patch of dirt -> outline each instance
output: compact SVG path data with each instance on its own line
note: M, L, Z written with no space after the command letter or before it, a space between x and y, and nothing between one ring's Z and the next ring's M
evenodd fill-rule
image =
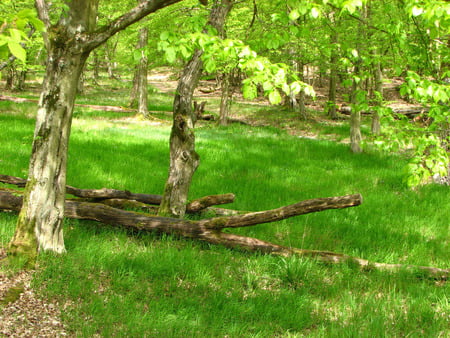
M56 302L44 299L38 296L34 290L30 286L33 275L33 271L22 271L14 275L9 276L0 271L0 336L9 337L61 337L70 335L64 326L61 321L61 306ZM0 258L6 256L5 250L0 247Z

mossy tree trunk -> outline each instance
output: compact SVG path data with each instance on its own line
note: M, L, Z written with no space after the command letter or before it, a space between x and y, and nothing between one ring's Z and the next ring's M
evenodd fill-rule
M20 212L16 229L8 248L9 255L22 255L32 261L39 251L48 250L60 253L65 251L62 228L65 206L64 199L65 195L67 152L72 116L78 81L85 62L91 51L105 42L114 34L158 9L179 1L174 0L146 1L110 23L94 33L97 14L98 0L89 0L67 1L67 11L60 18L57 24L51 24L49 5L43 0L36 0L35 4L40 18L46 26L44 37L47 53L46 74L38 108L27 183L25 189L23 206Z
M191 182L193 175L199 164L199 157L195 149L195 141L194 126L196 119L192 106L192 100L193 92L197 85L203 68L203 63L201 59L202 51L197 50L184 69L183 73L178 83L173 108L173 123L170 138L170 162L168 178L166 182L162 200L158 214L165 216L170 216L182 218L185 212L187 198Z
M158 213L160 215L181 218L185 216L187 198L192 178L199 164L199 157L195 149L195 140L194 127L196 119L192 105L192 101L193 93L199 81L203 68L203 63L201 59L202 51L197 50L192 57L184 69L178 84L174 100L173 111L173 124L170 137L170 162L168 178L165 185L162 201ZM214 27L220 34L223 30L225 19L232 6L232 1L228 0L216 0L211 10L208 24Z
M29 168L28 180L25 191L23 206L19 215L17 226L13 237L9 245L9 254L25 254L33 256L40 250L49 250L60 253L65 251L62 228L64 214L66 175L67 152L73 108L79 79L89 52L80 50L75 35L81 31L86 32L94 27L97 11L98 0L86 0L69 3L70 9L68 16L61 18L58 26L50 26L47 8L37 2L41 17L47 24L48 33L46 41L47 52L46 73L38 108L37 116Z

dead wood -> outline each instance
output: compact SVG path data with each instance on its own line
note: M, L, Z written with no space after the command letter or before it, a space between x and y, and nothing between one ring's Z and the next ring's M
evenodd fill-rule
M327 263L338 263L349 262L366 269L372 268L384 270L415 269L426 272L437 278L447 278L450 270L430 267L413 266L398 264L372 263L367 260L333 252L316 250L308 250L286 247L257 239L223 232L221 230L225 228L241 227L276 221L303 214L324 210L345 208L359 205L363 201L360 194L345 196L313 199L271 210L248 213L241 215L214 218L197 221L144 215L134 212L121 210L97 203L82 202L67 200L66 205L65 216L70 218L87 219L96 221L114 226L119 226L146 231L152 231L191 238L229 247L261 252L269 254L287 256L291 255L310 256ZM0 190L0 209L20 211L22 201L22 197L5 190Z
M129 191L125 191L105 188L99 189L81 189L70 186L66 186L66 193L70 194L74 196L86 199L92 199L99 202L119 208L136 208L142 210L152 210L154 209L144 204L159 205L162 199L161 195L133 193ZM226 204L234 202L235 195L230 193L228 194L206 196L192 201L186 206L186 211L190 213L196 213L206 208L216 205ZM7 175L0 175L0 182L15 185L19 187L24 187L26 183L26 180L21 178Z
M420 114L427 113L430 109L426 107L394 107L393 106L392 111L397 114L401 114L411 119ZM351 107L349 106L342 106L338 108L338 110L341 114L348 115L352 114L351 113ZM374 112L370 111L362 111L361 114L366 115L370 115Z
M192 201L186 206L186 211L190 213L195 213L214 205L219 205L233 203L235 198L235 194L229 193L227 194L206 196Z

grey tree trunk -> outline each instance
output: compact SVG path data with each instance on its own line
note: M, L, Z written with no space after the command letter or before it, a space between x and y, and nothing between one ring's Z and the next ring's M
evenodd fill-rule
M148 42L148 28L145 27L140 29L139 34L139 40L138 47L141 51L141 56L140 61L138 67L138 104L138 113L142 114L146 119L149 115L148 106L148 82L147 78L148 74L148 59L145 50L147 46Z
M338 58L338 53L336 49L337 44L338 40L337 32L333 32L331 39L332 49L330 59L330 71L329 84L328 107L328 114L330 118L334 120L338 118L337 113L336 95L338 76L337 64Z
M361 132L361 111L356 107L360 103L357 98L357 94L360 89L361 82L357 83L354 78L353 82L351 103L352 103L350 119L350 137L351 151L355 153L359 153L363 151L360 145L362 139ZM359 74L359 67L355 67L355 74Z
M375 104L379 107L381 107L383 103L383 81L381 63L379 60L374 66L374 71L373 69L374 74L375 90ZM380 117L379 112L375 111L372 116L371 131L373 134L378 135L381 133Z
M67 153L73 108L79 78L89 53L79 51L75 37L77 30L88 31L94 26L97 13L98 0L84 0L86 1L71 2L69 16L61 18L58 32L46 41L48 53L46 67L46 73L38 108L27 184L25 190L23 206L19 215L15 233L9 245L9 254L25 254L31 258L35 255L36 251L49 250L60 253L65 251L63 238L62 223L64 215ZM42 14L47 17L48 13L44 8ZM39 1L36 2L39 10Z
M97 13L98 0L87 0L67 1L68 9L55 25L51 24L48 5L44 0L34 0L40 18L47 28L44 38L47 52L46 74L38 108L35 130L29 167L29 173L24 195L24 199L15 232L8 248L9 255L21 255L31 264L39 251L48 250L60 253L65 251L62 228L62 221L64 216L67 152L74 102L79 78L83 67L90 52L106 41L114 34L147 15L161 8L180 1L174 0L161 0L147 1L114 20L99 31L93 34Z
M178 83L176 94L174 99L173 116L173 123L170 138L170 162L168 178L165 187L161 204L158 213L159 215L177 217L182 218L185 213L187 197L193 175L199 164L199 157L195 150L195 141L194 126L196 119L195 115L193 114L192 101L193 92L197 85L202 71L203 63L201 59L202 51L197 50L184 69L183 73Z
M228 125L230 106L231 108L231 98L233 93L231 81L232 81L232 73L223 74L221 82L221 100L220 104L219 123L220 125L224 126Z
M195 141L194 126L196 119L192 106L192 99L194 90L197 85L203 69L203 63L201 59L202 51L197 50L184 69L183 73L179 81L174 101L173 114L173 124L170 139L170 162L168 178L165 185L162 201L159 209L158 214L164 216L168 216L181 218L185 216L187 198L192 178L199 164L199 157L195 150ZM228 13L231 9L233 1L229 0L216 0L211 10L208 24L214 27L222 35L225 20Z

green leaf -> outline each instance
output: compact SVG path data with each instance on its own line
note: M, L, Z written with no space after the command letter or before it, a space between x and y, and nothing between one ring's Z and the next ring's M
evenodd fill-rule
M173 63L176 59L176 51L174 47L173 47L170 46L165 49L166 58L169 63Z
M301 89L302 89L301 84L297 81L296 81L292 83L291 82L290 87L291 93L295 95L299 93L300 93Z
M26 63L26 51L19 43L11 41L9 42L8 43L8 47L10 51L16 58L25 63Z
M314 18L318 18L320 14L319 10L315 7L314 6L311 10L311 16Z
M191 53L190 53L185 45L180 45L180 51L184 59L188 59L191 55Z
M134 62L138 62L140 60L141 56L141 50L139 49L135 49L133 52L133 58Z
M204 65L205 70L209 73L213 73L216 69L216 64L213 58L208 58L210 59L205 60Z
M274 89L269 94L269 102L274 105L279 104L280 104L282 99L280 93L279 94L278 90Z
M421 8L417 6L413 6L412 11L412 15L416 17L424 13L424 12L423 8Z
M24 33L19 30L12 28L10 30L9 28L10 35L13 40L15 40L15 42L19 42L22 41L22 34Z
M297 20L300 16L300 14L298 10L297 9L293 9L289 14L289 19L293 21Z
M251 82L246 82L248 83L244 83L243 88L243 94L244 98L251 100L252 100L257 97L257 89L255 85Z
M266 91L271 91L273 89L273 85L271 81L266 81L261 85L263 86L263 90Z
M169 36L169 32L168 31L165 31L161 32L160 36L160 40L164 40L162 41L168 40Z

